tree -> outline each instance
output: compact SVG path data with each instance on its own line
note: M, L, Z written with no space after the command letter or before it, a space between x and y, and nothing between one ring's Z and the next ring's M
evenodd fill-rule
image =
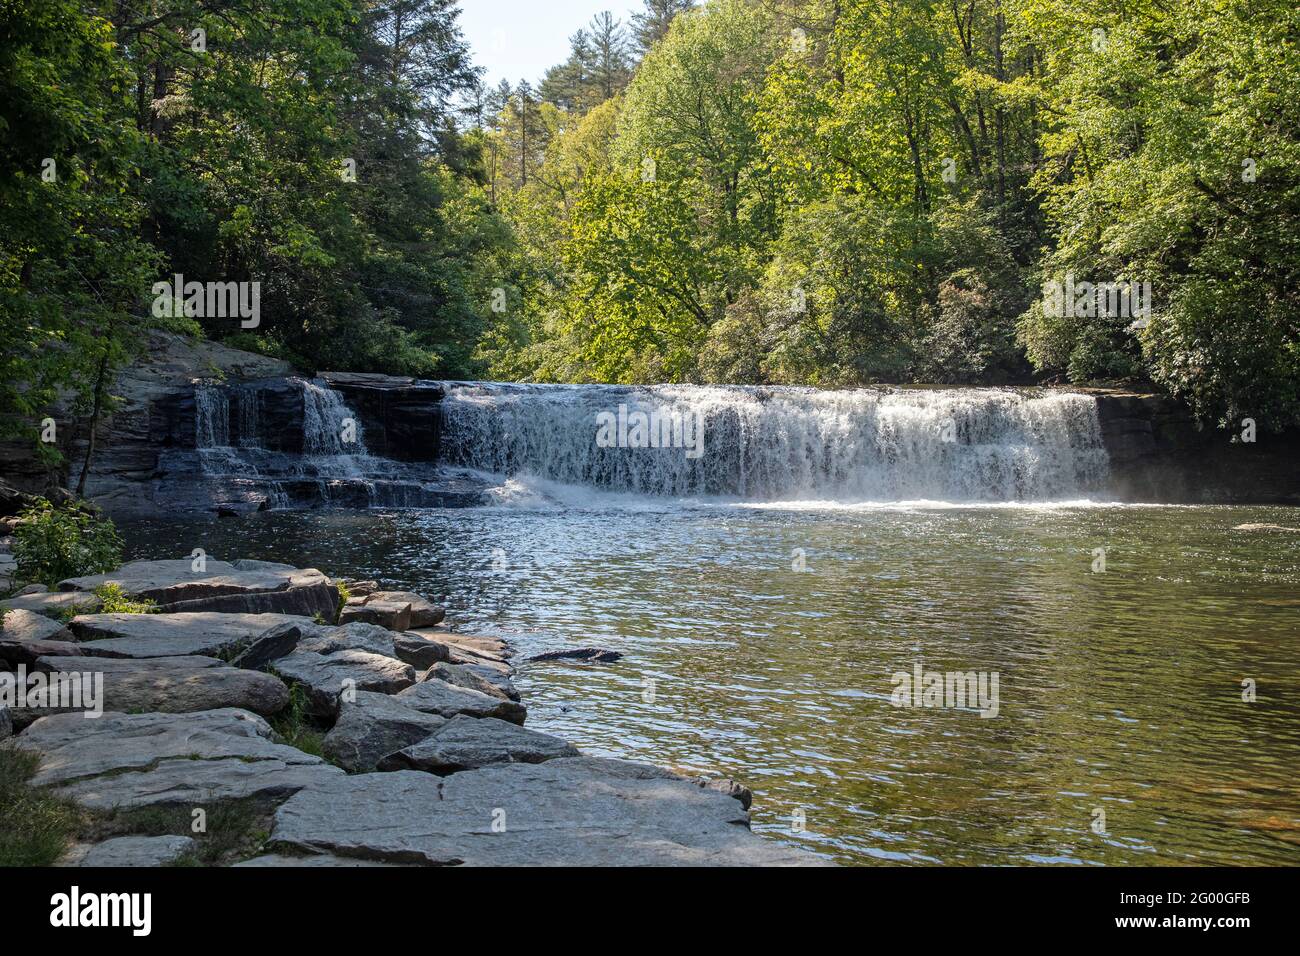
M644 0L644 11L632 15L633 39L639 53L643 56L667 36L670 26L677 15L695 7L695 0Z

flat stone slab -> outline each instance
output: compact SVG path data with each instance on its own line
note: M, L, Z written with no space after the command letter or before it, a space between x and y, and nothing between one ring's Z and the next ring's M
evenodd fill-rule
M338 602L338 589L319 570L267 567L242 570L229 563L210 559L197 572L188 559L131 562L111 573L67 579L58 584L61 591L91 591L107 582L117 584L130 596L156 601L160 611L174 613L208 611L235 613L285 613L311 618L318 613L332 617Z
M519 696L508 676L503 676L498 672L474 665L443 663L438 663L427 669L421 681L440 680L452 685L502 699L518 701Z
M85 614L95 613L102 605L101 600L93 594L80 592L43 592L13 597L0 602L0 609L23 609L52 618L59 618L70 612Z
M158 867L170 864L197 848L196 840L185 836L125 836L110 839L95 845L79 847L64 860L62 864L83 867Z
M475 657L504 662L511 656L511 652L504 640L495 637L465 634L438 629L413 628L411 632L442 642L452 648Z
M242 646L250 644L271 628L287 623L311 624L302 618L277 614L229 614L213 612L167 614L99 614L77 616L68 626L81 642L83 653L91 656L150 658L200 655L209 656L232 656Z
M277 713L289 705L289 689L278 679L268 674L226 666L214 658L198 656L141 659L81 658L69 661L65 658L39 658L36 666L43 671L71 670L103 674L103 710L128 713L186 713L238 707L266 717ZM40 714L65 712L57 708Z
M382 758L424 739L445 725L445 718L415 710L389 695L361 691L357 693L355 702L341 702L337 722L323 740L323 752L328 759L352 773L361 773L374 771Z
M415 709L449 718L462 714L472 717L493 717L522 725L526 716L526 709L522 704L500 697L488 695L475 690L455 686L437 679L422 682L399 693L396 698L402 703Z
M21 665L25 665L32 669L42 657L82 657L81 644L65 641L8 641L0 640L0 663L14 669Z
M621 866L635 865L819 865L823 858L759 838L748 829L748 812L731 796L706 790L650 766L572 756L539 764L513 763L439 777L411 771L341 777L295 795L277 810L271 847L330 853L351 858L439 865Z
M0 641L70 641L74 639L72 633L58 621L30 610L20 608L3 611L3 627L0 631Z
M421 741L383 758L378 764L379 770L390 771L405 769L420 770L439 775L445 775L503 763L540 763L553 759L579 756L579 751L567 741L494 718L477 718L458 716Z
M328 655L299 650L276 661L270 666L281 678L306 687L309 712L319 716L330 717L338 713L340 693L346 689L394 694L414 684L416 677L413 667L393 658L358 650L342 650Z
M273 742L271 729L262 718L246 711L229 708L189 714L106 714L94 720L75 713L42 717L15 739L16 747L40 755L40 764L30 783L49 787L91 809L129 808L158 805L199 807L226 800L252 798L271 800L284 798L303 788L321 786L345 772L295 748Z

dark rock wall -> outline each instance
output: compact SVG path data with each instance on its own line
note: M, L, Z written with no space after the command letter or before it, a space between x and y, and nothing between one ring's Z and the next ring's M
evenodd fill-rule
M1293 432L1275 434L1257 428L1254 442L1242 442L1240 422L1234 431L1198 427L1189 410L1175 400L1159 395L1101 392L1096 394L1099 420L1111 464L1111 491L1120 501L1173 503L1300 504L1300 434Z
M440 404L445 392L440 384L408 378L364 373L321 372L319 377L341 394L360 419L367 447L371 454L398 461L413 462L435 462L439 454Z

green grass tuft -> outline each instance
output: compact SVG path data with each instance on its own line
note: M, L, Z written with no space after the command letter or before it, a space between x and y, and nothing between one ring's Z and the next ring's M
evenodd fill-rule
M0 745L0 867L50 866L61 856L84 821L85 813L71 801L55 796L48 790L31 786L29 782L39 766L39 756L19 750L10 745Z

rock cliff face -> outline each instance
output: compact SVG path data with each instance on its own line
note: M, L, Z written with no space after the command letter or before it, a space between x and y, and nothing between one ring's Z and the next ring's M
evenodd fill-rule
M1123 392L1097 392L1097 411L1110 462L1110 489L1118 500L1136 502L1265 504L1300 504L1300 436L1293 432L1278 434L1257 430L1253 442L1241 441L1242 430L1230 431L1199 427L1186 407L1166 396Z
M297 376L287 363L211 343L158 333L141 360L121 374L113 392L121 401L100 427L85 494L111 513L174 511L238 513L267 508L346 507L453 507L482 503L484 489L467 477L450 475L441 464L445 445L450 459L453 433L443 441L445 386L439 383L365 373L323 372L313 378ZM1186 408L1165 396L1100 389L1093 393L1111 471L1106 496L1125 501L1185 503L1300 503L1300 435L1257 432L1254 442L1241 442L1239 433L1199 428ZM76 487L85 455L85 423L65 407L52 410L67 466L62 474L48 473L28 447L0 444L0 476L19 490L39 491L56 484Z
M438 458L440 405L445 393L440 384L408 378L365 373L321 372L318 376L343 396L360 417L364 429L367 448L372 454L403 462L435 462Z

